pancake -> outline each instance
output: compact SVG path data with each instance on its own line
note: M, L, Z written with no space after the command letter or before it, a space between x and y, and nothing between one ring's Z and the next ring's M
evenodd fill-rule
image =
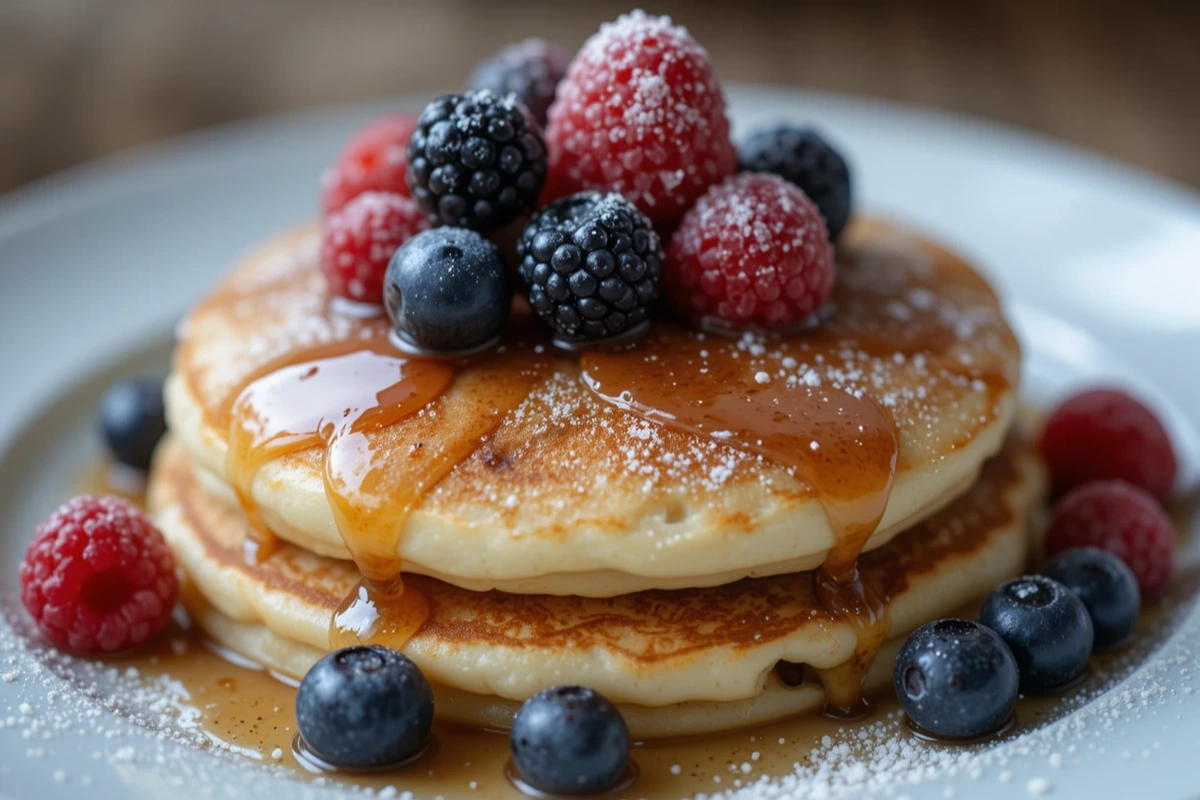
M422 575L407 577L430 601L430 617L402 649L439 688L439 713L479 724L500 725L517 703L545 687L566 683L589 685L623 706L641 735L689 733L727 728L816 708L824 701L820 684L859 655L856 629L817 600L811 573L749 579L706 589L654 590L608 598L471 592ZM181 444L168 438L157 455L148 495L150 508L189 580L182 601L212 639L270 667L298 678L330 647L330 620L345 595L353 590L361 576L351 562L317 555L287 544L259 563L247 562L241 548L249 529L242 515L203 490ZM892 637L867 673L867 688L885 683L899 639L924 622L951 613L1024 568L1029 550L1027 519L1044 494L1044 475L1028 444L1013 438L964 495L914 528L860 559L861 578L888 604ZM779 662L801 665L810 677L794 689L783 686L776 673Z
M330 475L332 445L311 444L266 453L245 441L279 441L296 432L271 425L263 408L286 406L316 432L337 409L352 407L336 370L402 369L387 344L387 319L344 314L329 300L316 261L318 234L310 228L280 238L247 258L184 322L166 394L169 423L208 489L227 506L241 505L261 537L268 532L317 555L354 559L369 576L397 567L476 591L605 597L646 590L710 586L815 568L840 550L876 549L966 491L1011 427L1020 365L1019 348L987 283L964 261L933 244L880 223L860 222L844 236L831 312L819 327L779 337L728 338L658 323L652 338L626 350L591 351L575 357L553 353L521 307L515 310L504 351L447 368L413 360L401 366L425 376L400 387L422 402L392 407L386 425L355 431L345 474ZM724 430L664 408L677 400L722 393L759 402L751 411L766 421L776 402L792 403L799 424L789 437L761 435L763 428ZM307 394L303 381L319 365L329 376L319 394Z

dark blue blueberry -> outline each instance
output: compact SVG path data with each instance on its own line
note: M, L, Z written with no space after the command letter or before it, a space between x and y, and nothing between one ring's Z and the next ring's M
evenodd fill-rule
M510 741L513 761L521 778L532 787L546 793L570 795L600 793L609 789L624 775L630 754L630 735L624 719L616 707L600 694L584 687L559 687L539 692L524 703L514 717Z
M460 352L484 345L494 338L508 317L511 304L511 287L507 269L497 248L479 234L469 229L444 227L419 233L399 248L389 263L384 284L385 305L397 336L406 343L422 350L447 353Z
M998 730L1009 717L1017 697L1019 680L1017 664L1010 650L995 632L977 623L958 619L947 619L928 623L910 635L897 657L894 669L894 684L903 709L910 719L924 730L936 736L950 738L972 738Z
M109 387L100 401L99 416L103 436L110 452L118 462L144 471L148 470L155 447L166 431L164 412L162 380L141 378L121 381Z
M1093 628L1088 612L1079 598L1062 584L1045 576L1035 575L1018 578L1001 585L986 598L979 612L979 622L995 630L1010 648L1018 664L1022 689L1045 690L1060 687L1082 674L1093 647Z
M300 733L309 750L329 764L350 769L374 769L396 764L417 755L425 745L433 720L433 696L429 683L416 665L399 652L378 646L355 646L333 652L316 663L301 682L296 699L296 717Z
M1045 575L1063 584L1080 598L1091 619L1097 648L1110 646L1125 640L1132 631L1140 610L1140 593L1136 578L1125 562L1110 552L1094 547L1080 547L1063 552L1048 563L1042 571Z
M823 137L810 128L799 128L789 125L780 125L753 132L738 148L741 170L774 173L796 185L816 204L825 220L831 242L837 241L851 214L851 176L844 159Z

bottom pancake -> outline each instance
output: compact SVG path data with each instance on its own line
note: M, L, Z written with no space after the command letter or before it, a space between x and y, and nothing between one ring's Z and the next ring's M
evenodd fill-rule
M438 688L438 715L479 725L504 726L519 702L549 685L588 684L625 708L632 729L640 736L677 735L737 727L821 707L824 692L813 675L793 689L780 682L773 669L781 660L823 671L853 658L857 639L850 624L826 611L816 598L810 573L757 578L710 588L647 592L603 598L473 592L418 575L405 578L429 599L432 615L403 649ZM200 627L217 642L281 672L298 677L329 648L329 623L334 610L361 578L352 563L318 556L286 544L260 564L247 564L241 549L249 527L241 515L205 492L180 446L168 440L158 453L150 484L149 505L191 583L183 601ZM887 683L898 642L916 626L956 610L1025 567L1029 546L1027 519L1042 497L1045 477L1027 445L1015 439L986 466L977 484L954 503L861 560L863 578L888 601L892 638L868 673L868 687Z

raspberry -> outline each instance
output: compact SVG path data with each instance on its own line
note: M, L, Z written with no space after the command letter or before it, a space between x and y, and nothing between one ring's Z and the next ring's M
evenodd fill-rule
M666 279L669 296L683 314L732 328L758 327L777 328L794 324L818 309L830 296L834 277L833 252L821 213L798 187L773 174L743 173L711 188L682 219L667 250Z
M650 303L657 297L662 275L663 255L659 237L648 221L629 200L620 195L585 192L554 202L538 212L524 231L518 244L519 272L529 288L529 302L534 311L566 341L600 340L628 333L647 323Z
M557 84L564 76L572 56L562 47L539 38L531 38L504 48L494 56L478 64L468 78L468 88L474 90L488 90L498 96L513 94L526 106L539 125L545 125L548 107L554 99Z
M1134 574L1143 593L1149 594L1163 587L1170 579L1175 549L1175 533L1171 522L1151 495L1139 488L1120 480L1088 482L1071 490L1056 505L1045 537L1045 549L1048 557L1075 547L1092 546L1105 550L1122 559Z
M651 17L637 10L601 27L584 45L572 63L549 110L546 137L550 153L550 197L559 197L584 190L622 193L662 230L679 217L708 187L735 172L738 157L730 139L723 95L706 53L682 27L674 26L668 17Z
M80 496L68 501L38 527L19 569L22 601L45 636L57 646L83 652L110 652L128 649L147 641L164 627L171 615L178 589L173 556L160 533L138 509L119 498Z
M357 196L367 191L384 191L409 196L409 190L406 180L406 149L412 133L416 126L416 117L406 113L397 113L375 120L351 138L333 165L322 174L322 213L326 217L336 212Z
M817 205L824 218L832 241L836 242L850 217L851 209L851 180L849 171L844 159L821 135L811 128L797 128L786 124L754 131L739 147L739 160L742 170L775 173L795 184Z
M327 219L323 230L320 265L333 294L363 303L379 304L383 302L384 275L391 257L402 244L414 235L430 227L430 223L413 199L390 193L368 192L354 199L339 212Z
M503 226L533 208L546 179L546 152L540 129L526 108L512 96L499 97L484 90L440 97L425 106L408 147L408 180L414 197L428 216L444 224L484 230Z
M1096 389L1077 394L1059 405L1047 421L1040 440L1040 449L1049 466L1056 492L1061 493L1092 480L1119 479L1140 487L1164 503L1170 498L1176 474L1176 459L1169 437L1154 413L1124 392L1107 389Z

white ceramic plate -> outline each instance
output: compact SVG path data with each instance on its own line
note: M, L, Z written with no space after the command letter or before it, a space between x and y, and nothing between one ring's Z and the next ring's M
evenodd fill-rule
M209 131L77 169L0 199L0 597L6 616L0 627L0 793L26 798L76 797L85 786L97 797L289 797L336 794L336 787L291 781L244 761L178 743L176 722L165 722L131 677L89 674L90 698L62 674L88 666L45 663L47 655L20 634L25 621L15 599L16 565L33 527L62 497L74 476L97 453L91 410L99 391L115 376L164 367L173 323L235 256L268 235L314 213L318 172L356 126L394 103L309 113ZM990 124L882 103L790 91L742 88L729 93L738 128L773 119L814 120L853 160L860 207L921 227L982 263L1006 295L1028 351L1027 397L1045 402L1074 385L1102 379L1132 385L1167 415L1182 457L1181 490L1195 485L1199 460L1193 425L1200 420L1200 304L1200 198L1191 192L1075 149ZM791 785L799 793L849 793L871 786L894 796L994 798L1050 792L1059 797L1147 796L1175 800L1200 794L1200 698L1192 665L1200 652L1200 618L1189 599L1178 616L1178 627L1144 665L1108 695L1039 731L980 754L938 760L930 767L882 762L855 771L843 765Z

